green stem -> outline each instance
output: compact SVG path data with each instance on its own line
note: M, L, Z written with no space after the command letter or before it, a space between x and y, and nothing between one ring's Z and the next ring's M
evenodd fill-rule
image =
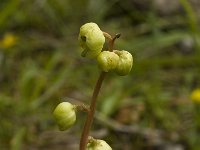
M106 74L105 72L101 72L101 73L98 79L94 90L93 93L92 99L90 107L90 111L88 113L86 121L84 127L81 137L80 144L80 150L85 150L87 145L89 133L89 131L91 127L94 116L96 105L98 95L102 84Z

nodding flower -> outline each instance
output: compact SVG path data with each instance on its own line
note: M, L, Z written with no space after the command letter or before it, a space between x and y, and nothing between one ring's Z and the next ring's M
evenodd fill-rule
M119 56L113 52L108 51L104 51L102 52L98 55L97 60L99 66L104 72L108 72L115 69L117 67L119 60Z
M80 45L83 50L82 52L82 56L85 57L93 58L97 57L100 53L102 49L105 42L105 38L102 31L101 30L97 24L90 22L92 23L87 23L81 26L79 34L78 39Z
M86 150L112 150L112 148L103 140L96 139L90 138L88 142Z
M68 129L75 123L76 119L76 106L71 104L72 103L67 102L63 102L59 104L58 104L54 111L53 112L53 116L56 122L57 123L60 130L63 131Z
M121 50L122 51L118 50L114 50L114 54L115 52L119 57L119 61L117 66L115 70L115 72L119 75L123 76L129 74L130 70L131 71L133 63L133 58L131 54L132 53L127 52L129 51Z

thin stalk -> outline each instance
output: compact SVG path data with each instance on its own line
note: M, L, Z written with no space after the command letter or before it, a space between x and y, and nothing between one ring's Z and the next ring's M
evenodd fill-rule
M88 113L86 121L84 127L81 137L80 144L80 150L85 150L86 148L87 143L88 141L89 131L91 127L94 116L96 105L98 95L102 84L106 74L105 72L101 72L101 73L98 79L94 90L93 93L92 99L90 107L90 111Z
M119 33L115 35L112 39L112 40L109 41L109 51L111 51L112 52L114 47L114 43L116 39L120 37L122 35Z
M110 42L112 40L112 36L106 32L103 32L104 37L108 39Z
M119 34L118 32L112 39L112 36L106 32L103 32L103 34L109 41L109 51L111 51L112 53L113 49L115 40L121 36L120 32Z
M83 131L81 136L80 145L80 149L78 150L85 150L88 142L88 138L90 129L92 125L93 120L96 107L97 99L102 84L106 74L106 72L101 72L101 73L96 83L93 93L91 102L89 111L88 112L88 113L85 124L84 125ZM116 39L120 37L121 34L117 34L112 38L108 33L104 32L103 33L106 38L108 38L109 42L109 51L113 51L114 43Z

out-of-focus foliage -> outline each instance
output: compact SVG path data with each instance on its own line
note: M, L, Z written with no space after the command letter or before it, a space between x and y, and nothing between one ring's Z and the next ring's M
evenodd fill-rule
M103 115L107 120L102 122L97 115L92 134L98 138L105 139L114 150L130 150L135 149L140 150L151 149L174 150L174 148L196 150L200 149L199 141L200 137L199 131L200 127L200 107L198 103L194 103L190 98L191 92L195 89L200 87L200 34L199 25L200 17L199 0L128 0L54 0L0 0L0 150L11 149L15 150L28 149L77 149L85 114L78 113L76 125L68 132L59 132L52 117L52 111L60 101L69 101L76 104L78 100L88 104L99 72L98 66L95 61L81 58L77 39L80 26L87 22L96 22L102 30L112 34L121 33L122 35L116 42L115 48L128 50L133 54L134 60L133 69L129 76L119 77L112 73L108 75L103 85L98 102L98 114ZM157 129L162 133L158 137L151 133L157 133ZM128 125L120 128L124 124Z

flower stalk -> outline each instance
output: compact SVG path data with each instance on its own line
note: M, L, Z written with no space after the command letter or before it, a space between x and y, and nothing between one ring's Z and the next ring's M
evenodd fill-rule
M84 125L83 131L81 136L80 145L80 149L78 150L85 150L88 142L89 132L92 125L93 120L96 107L97 99L99 93L104 79L105 79L106 74L107 73L102 71L100 74L100 75L96 83L93 93L91 102L89 111ZM119 38L120 35L118 34L116 34L116 36L112 38L107 32L105 36L105 32L104 31L104 36L109 39L109 50L112 51L113 51L114 41L118 38Z
M81 136L80 145L80 150L85 150L86 148L86 146L88 142L89 131L91 127L94 116L96 105L98 95L102 84L106 74L105 72L101 72L101 73L98 79L95 87L94 90L91 102L90 109L87 116L86 121L84 125L83 131Z
M113 37L109 34L105 32L101 31L97 24L93 23L87 23L80 27L80 32L78 38L79 44L83 51L82 51L81 55L84 57L96 59L97 62L100 69L102 70L96 83L91 100L90 106L88 108L85 104L78 105L74 105L68 102L63 102L58 105L55 109L53 113L54 118L59 127L60 130L63 131L68 129L75 123L76 119L76 111L83 111L87 112L87 115L83 130L81 135L80 144L79 150L90 150L91 148L94 150L113 150L105 141L101 140L90 140L89 135L90 129L92 125L93 120L96 108L97 100L101 87L107 73L108 72L112 71L119 75L123 76L128 74L131 70L133 62L132 55L128 52L124 50L114 50L114 44L115 40L121 36L121 34L117 34ZM108 50L103 50L105 39L109 40L108 41Z

